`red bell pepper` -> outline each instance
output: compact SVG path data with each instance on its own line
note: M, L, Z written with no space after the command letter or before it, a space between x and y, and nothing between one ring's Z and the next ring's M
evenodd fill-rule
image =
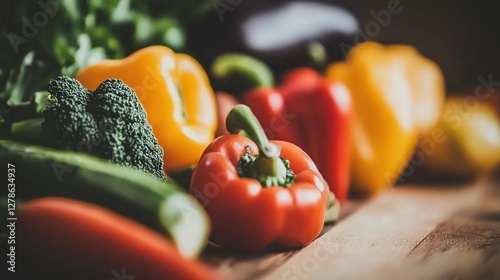
M351 98L347 88L342 83L329 81L320 76L317 72L309 68L299 68L285 75L283 82L278 88L256 88L246 93L242 98L242 102L250 107L264 128L269 138L282 140L294 143L303 149L313 160L340 203L344 202L348 194L350 170L351 134Z
M220 136L207 147L193 173L190 186L190 193L197 198L205 208L210 217L212 225L211 241L221 246L241 250L261 250L273 244L286 248L305 246L320 234L323 227L329 192L328 186L310 158L305 152L294 144L282 141L268 141L262 128L249 108L245 105L238 105L230 111L226 121L228 132L235 133L242 131L252 139L242 135L234 134Z

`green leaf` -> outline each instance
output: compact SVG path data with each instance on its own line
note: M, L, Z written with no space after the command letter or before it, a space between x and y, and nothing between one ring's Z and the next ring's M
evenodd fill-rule
M131 6L130 0L120 0L117 5L112 14L111 17L112 22L120 22L127 21L131 20L131 9L130 4Z
M92 48L92 43L89 36L86 34L81 34L78 38L80 48L76 51L75 55L76 63L79 69L81 69L90 65L98 63L106 58L105 50L102 48Z
M10 107L23 106L29 105L33 96L37 89L43 87L53 76L57 74L58 68L57 66L49 63L38 57L38 53L34 51L27 53L19 67L10 72L9 78L6 84L5 91L8 94L7 99L7 103Z
M35 93L34 97L34 101L36 109L36 113L38 114L42 114L43 112L43 111L47 105L50 94L48 91L39 91Z

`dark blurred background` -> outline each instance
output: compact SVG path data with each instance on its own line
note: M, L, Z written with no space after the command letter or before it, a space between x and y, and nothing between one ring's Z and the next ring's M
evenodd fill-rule
M493 0L470 1L465 0L422 1L416 0L400 0L402 10L399 14L393 15L389 24L381 29L380 34L372 39L379 42L409 44L415 46L426 56L437 62L444 72L448 90L456 91L475 86L479 83L477 79L479 75L486 77L492 73L493 81L500 81L500 2ZM387 9L389 0L340 0L335 2L340 3L353 11L358 18L363 30L367 23L375 19L369 12L373 11L378 12L383 9Z
M396 14L392 14L390 19L384 27L378 23L380 30L372 30L372 36L362 37L361 42L367 38L376 42L407 44L417 47L421 53L438 63L444 72L448 91L453 92L474 88L479 84L478 76L487 77L492 74L492 81L500 80L500 17L500 2L493 0L482 0L478 1L458 0L427 1L411 0L318 0L314 2L327 2L339 5L350 10L359 21L359 28L362 33L368 34L366 28L370 29L370 22L377 21L375 14L383 13L388 10L388 6L395 5L400 12ZM220 0L214 0L213 3L238 3L233 7L223 10L223 20L217 16L216 7L209 12L213 20L202 20L200 26L193 25L195 31L198 27L201 32L191 31L193 46L199 39L203 42L196 51L205 54L220 41L225 41L216 47L224 47L227 42L236 37L234 27L257 6L271 3L290 2L290 0L236 0L232 1ZM303 20L312 17L305 12L302 19L289 18L290 22ZM203 54L199 57L203 61ZM229 46L227 50L233 50Z
M21 37L24 17L32 22L34 15L43 11L37 1L0 0L0 99L9 98L9 92L21 92L28 95L19 97L24 101L28 99L29 93L37 90L52 77L62 74L72 75L100 55L94 48L103 48L105 58L121 58L142 47L153 44L167 45L176 51L190 53L207 68L217 52L232 51L231 47L219 49L233 42L230 31L238 21L258 5L293 1L287 0L157 0L134 1L114 0L107 1L93 0L66 2L55 0L43 0L42 3L59 3L56 16L50 16L47 24L37 29L34 35L18 45L19 51L15 52L7 35L12 32ZM452 92L475 88L479 84L478 77L492 77L493 81L500 80L500 16L500 3L495 0L470 1L466 0L398 0L318 0L314 2L328 2L342 6L351 11L358 20L361 32L366 32L366 26L377 19L373 16L395 4L401 12L392 15L386 26L382 26L375 36L369 36L370 40L386 43L397 43L413 45L422 53L439 64L445 75L448 91ZM27 54L33 49L36 67L19 67L23 61L29 61ZM84 32L91 45L85 49L76 39ZM216 9L224 10L224 20L220 19ZM315 16L305 14L302 21ZM80 58L75 60L78 52Z

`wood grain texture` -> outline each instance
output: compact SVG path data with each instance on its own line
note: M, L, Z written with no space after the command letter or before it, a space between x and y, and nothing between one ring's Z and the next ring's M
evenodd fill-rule
M325 228L324 234L308 246L299 250L284 252L263 252L257 255L243 255L234 253L208 250L203 259L218 270L226 279L287 279L291 280L318 279L443 279L500 279L500 187L497 181L481 180L470 185L450 187L405 186L392 189L364 203L358 203L345 210L341 219L337 224Z
M219 274L225 278L237 280L242 279L258 279L263 277L285 263L285 262L300 250L276 251L269 250L262 252L250 254L246 253L226 251L214 245L209 245L202 258L203 261L217 270ZM339 220L342 221L359 209L363 202L359 200L352 200L342 207ZM321 234L322 235L329 231L336 224L330 224L325 226Z
M500 186L491 180L490 185L480 189L482 195L480 203L471 207L465 207L456 212L448 219L437 225L435 229L407 256L406 261L421 269L421 276L424 277L424 271L432 271L440 280L453 274L455 279L500 279Z

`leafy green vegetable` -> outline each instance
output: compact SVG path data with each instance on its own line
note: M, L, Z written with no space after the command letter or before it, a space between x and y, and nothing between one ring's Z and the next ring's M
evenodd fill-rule
M107 58L121 58L143 47L156 44L168 46L177 51L185 51L185 25L194 17L211 8L211 0L174 0L170 1L156 0L139 1L123 0L111 0L107 1L97 0L78 1L66 0L40 0L36 1L2 1L2 8L0 12L0 45L7 46L0 54L0 116L7 122L33 118L38 116L33 105L33 97L36 92L43 90L49 80L60 75L73 76L79 69Z

